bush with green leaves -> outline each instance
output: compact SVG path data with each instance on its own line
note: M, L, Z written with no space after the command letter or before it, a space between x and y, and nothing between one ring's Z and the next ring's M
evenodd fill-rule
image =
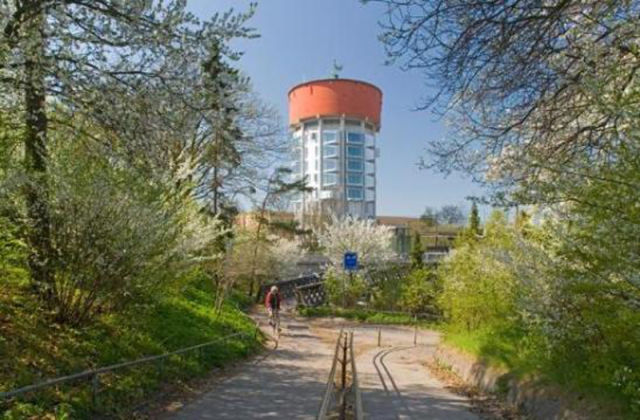
M349 308L354 307L358 301L362 298L367 288L366 282L362 273L360 272L350 274L342 270L331 267L325 272L324 279L324 286L329 301L332 305Z
M437 292L437 277L432 268L420 268L412 271L407 277L402 287L400 304L403 310L413 313L430 313L434 312L435 308Z
M0 278L0 282L9 281L13 278L18 277L22 278L26 277L26 266L27 246L25 242L21 240L17 232L17 226L13 224L5 217L0 216Z
M99 310L108 310L120 307L135 298L161 292L174 282L181 270L212 256L202 252L224 232L217 220L199 212L197 205L189 195L185 195L152 178L146 179L130 167L114 165L107 157L67 142L58 142L50 161L49 204L51 211L51 236L56 258L51 264L55 269L54 280L51 286L51 304L55 309L59 320L81 324Z
M402 264L387 264L381 267L376 267L367 271L366 276L370 290L370 298L368 303L372 309L391 311L400 311L404 310L401 306L401 299L404 285L410 270L409 266Z
M457 246L455 253L440 266L439 273L443 289L438 301L450 323L472 330L482 326L502 322L512 316L515 312L516 279L514 270L500 258L514 248L514 234L506 224L504 214L495 211L487 223L485 237L480 245L472 240L461 240Z
M582 211L576 223L569 225L550 215L541 226L534 226L519 218L511 225L501 213L493 213L487 223L484 237L461 237L453 255L440 266L438 274L442 287L438 302L446 317L448 328L455 340L470 349L517 372L542 376L578 390L607 395L636 410L640 408L640 370L637 362L640 358L640 313L637 306L638 294L630 282L621 281L620 276L633 273L633 265L620 266L614 273L612 264L599 264L598 257L586 258L594 248L585 242L578 248L571 247L590 237L601 244L612 238L594 238L594 230L585 230L584 219L589 213ZM604 246L600 252L605 253L611 250Z

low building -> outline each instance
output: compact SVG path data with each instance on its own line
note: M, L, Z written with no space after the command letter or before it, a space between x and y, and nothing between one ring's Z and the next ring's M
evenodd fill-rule
M251 230L255 229L258 225L260 213L259 211L249 211L247 212L242 212L237 215L235 219L235 225L244 229ZM294 223L294 217L291 212L277 211L265 211L264 217L270 224L275 222L288 223Z
M425 261L437 260L448 254L454 243L455 239L462 227L458 226L426 226L419 218L396 216L377 216L376 220L378 224L391 227L394 233L393 242L393 249L401 258L406 259L411 251L413 237L417 232L420 236L425 252ZM294 225L296 218L292 212L278 211L267 211L264 216L270 225L278 222L284 225L289 224ZM258 224L258 218L259 212L253 211L240 213L236 218L236 225L244 229L255 229Z

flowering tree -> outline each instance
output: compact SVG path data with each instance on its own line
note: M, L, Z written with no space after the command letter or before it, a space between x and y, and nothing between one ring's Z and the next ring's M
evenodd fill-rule
M237 286L244 287L249 291L257 285L289 277L295 274L297 264L303 256L304 252L298 239L289 239L266 233L260 240L256 241L255 231L238 229L234 233L231 248L226 257L224 273L222 280L217 286L216 301L216 307L218 311L228 291Z
M304 255L304 252L301 241L297 238L293 239L279 237L272 240L271 245L271 253L276 265L276 276L281 279L291 277L298 274L297 265L302 259Z
M640 337L637 332L640 309L640 268L638 190L640 179L638 106L640 102L639 1L574 0L543 2L529 1L372 0L389 6L382 39L392 60L399 60L406 68L423 70L440 90L422 108L445 113L452 130L441 140L429 143L430 155L423 164L447 172L458 169L491 186L495 202L540 205L553 217L546 221L543 241L533 240L536 228L518 235L490 220L486 239L469 236L451 260L444 264L445 297L441 301L452 317L470 326L488 322L507 323L518 314L525 322L530 342L544 343L544 349L533 353L553 355L550 365L574 368L560 375L595 389L616 387L615 393L625 395L637 414L640 409L640 372L636 361L640 356Z
M164 134L174 141L183 126L169 116L179 103L192 110L196 120L189 134L206 132L208 126L223 127L214 117L231 108L228 95L223 94L233 82L234 72L221 64L224 58L235 58L226 43L231 37L252 37L252 31L244 26L252 11L245 14L224 13L203 23L186 10L186 2L180 0L164 1L25 1L9 0L0 3L0 108L6 113L19 116L18 132L23 146L25 180L22 187L26 212L26 238L30 248L29 264L32 280L44 296L51 297L54 285L54 265L57 253L52 234L49 175L52 136L60 132L70 139L91 139L99 144L111 143L112 149L126 150L122 155L131 157L127 163L145 167L147 177L153 160L139 152L160 144ZM146 97L152 98L144 113L129 99ZM170 152L179 155L181 151L169 145ZM157 167L171 166L164 159Z
M359 264L366 266L374 265L390 261L396 257L392 247L393 232L391 227L376 224L374 220L364 220L348 216L340 218L334 216L331 223L327 223L323 229L315 232L320 246L334 267L341 267L343 260L344 252L357 252Z

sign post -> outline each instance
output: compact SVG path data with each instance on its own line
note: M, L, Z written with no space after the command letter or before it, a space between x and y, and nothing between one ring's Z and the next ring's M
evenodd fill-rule
M350 282L353 283L353 272L358 269L358 262L357 253L353 252L345 252L344 255L344 263L343 263L345 271L348 271L349 273ZM343 277L343 310L346 306L346 285Z

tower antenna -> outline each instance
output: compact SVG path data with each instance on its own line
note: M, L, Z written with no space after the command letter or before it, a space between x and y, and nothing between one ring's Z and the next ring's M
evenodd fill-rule
M339 72L343 70L343 65L339 64L335 58L333 61L333 65L331 74L332 78L337 79L339 78Z

